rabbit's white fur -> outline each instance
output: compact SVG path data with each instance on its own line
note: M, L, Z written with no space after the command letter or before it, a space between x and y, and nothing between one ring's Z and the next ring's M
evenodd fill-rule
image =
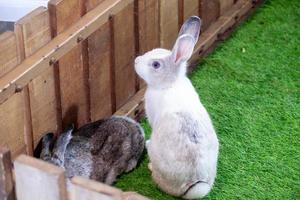
M192 52L183 52L189 56L177 63L174 59L181 56L174 56L174 52L183 46L190 47L191 41L189 37L185 33L181 33L178 38L173 51L162 49L155 49L135 59L135 71L147 82L147 88L145 96L145 104L146 114L152 128L151 141L147 144L147 148L151 163L152 177L161 189L174 196L181 196L188 199L200 198L206 195L212 188L216 174L216 170L219 144L218 140L208 113L202 104L192 84L186 75L187 60L190 56ZM158 61L162 67L156 69L151 66L154 61ZM185 25L188 27L190 22L186 21ZM193 51L187 47L184 51ZM197 37L195 39L192 44L195 45ZM184 45L180 44L183 40Z

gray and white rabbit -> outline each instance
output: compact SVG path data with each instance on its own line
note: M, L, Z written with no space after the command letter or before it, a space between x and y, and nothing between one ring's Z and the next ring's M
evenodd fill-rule
M123 173L131 170L136 167L138 161L144 149L144 133L142 127L132 119L125 117L120 117L114 116L110 118L97 121L83 126L76 131L74 131L72 127L59 136L55 142L52 133L45 135L42 139L42 150L40 156L41 159L61 167L65 168L67 177L70 178L74 176L82 176L96 180L107 184L111 184L115 181L117 176Z
M190 81L186 75L187 67L187 61L191 56L195 45L198 39L200 31L201 21L199 17L191 16L182 26L175 44L172 51L160 48L150 51L135 59L135 69L137 73L147 84L147 89L145 95L145 104L146 114L152 128L152 134L150 140L146 145L150 160L149 168L152 170L152 178L162 190L172 195L182 197L188 199L201 198L208 194L212 187L216 176L217 162L219 143L209 115L204 107L201 103L199 97Z

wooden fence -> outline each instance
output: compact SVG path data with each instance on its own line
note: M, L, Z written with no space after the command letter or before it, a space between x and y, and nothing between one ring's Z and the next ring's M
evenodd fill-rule
M5 148L0 148L0 174L4 174L0 178L0 199L3 200L66 200L138 200L145 200L149 199L134 192L122 192L122 191L99 182L94 181L81 177L74 177L70 180L66 181L65 174L63 169L37 159L25 155L21 155L16 158L14 162L14 169L12 169L11 156L9 150Z
M198 15L202 18L203 24L200 39L196 46L191 63L195 62L212 50L217 42L224 39L232 29L250 13L261 0L50 0L48 8L40 7L30 13L16 23L14 32L6 32L0 36L0 145L8 147L14 159L21 154L33 155L33 151L42 136L48 132L58 133L71 123L75 123L77 127L92 121L115 114L122 115L128 115L134 118L139 118L143 113L143 97L145 84L135 74L133 64L135 56L157 47L171 48L176 38L179 29L184 20L191 15ZM23 161L32 159L23 156L15 160L16 174L16 180L22 180L22 173L17 171L38 161ZM60 171L54 169L56 179ZM9 191L12 187L8 183L7 187Z

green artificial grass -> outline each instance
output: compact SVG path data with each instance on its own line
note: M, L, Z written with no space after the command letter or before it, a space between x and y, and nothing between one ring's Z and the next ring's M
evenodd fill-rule
M247 20L231 37L215 50L213 54L203 60L190 77L204 104L211 116L220 142L220 148L217 177L214 188L205 199L280 199L284 200L291 199L300 199L300 50L300 0L270 0L260 7L252 17ZM121 176L115 186L127 191L136 191L153 199L161 200L174 199L158 189L153 182L147 166L149 160L145 153L139 166L131 173ZM142 124L146 131L148 138L151 131L145 119Z

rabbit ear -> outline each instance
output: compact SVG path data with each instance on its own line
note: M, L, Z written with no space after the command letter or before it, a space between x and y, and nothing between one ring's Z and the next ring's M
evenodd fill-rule
M201 24L201 19L199 17L195 16L191 16L185 21L180 30L179 33L178 37L185 34L191 35L194 39L195 43L197 43L199 37Z
M194 38L190 35L189 35L186 34L181 36L177 39L172 51L172 58L175 64L176 64L187 61L191 56L192 55L195 43L195 42Z

